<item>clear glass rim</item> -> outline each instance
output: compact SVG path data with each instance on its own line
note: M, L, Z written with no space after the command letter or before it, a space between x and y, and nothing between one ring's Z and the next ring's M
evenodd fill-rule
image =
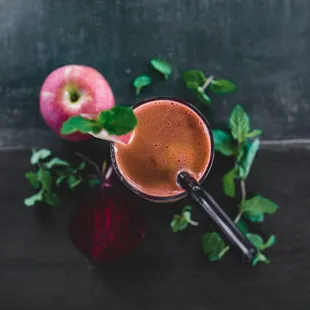
M164 100L168 100L176 102L182 104L186 106L195 112L201 119L204 123L209 133L211 149L209 162L205 171L201 178L199 180L199 185L203 182L209 173L213 164L214 158L214 144L212 132L211 128L208 122L201 112L198 109L188 102L184 100L174 97L170 97L161 96L157 97L153 97L140 101L131 107L134 109L144 104L154 101ZM115 153L114 144L115 143L111 143L110 151L111 159L114 170L124 185L137 195L145 199L157 202L165 202L174 201L178 200L187 196L187 192L185 191L181 193L175 195L169 196L155 196L147 194L141 191L129 183L122 174L117 164Z

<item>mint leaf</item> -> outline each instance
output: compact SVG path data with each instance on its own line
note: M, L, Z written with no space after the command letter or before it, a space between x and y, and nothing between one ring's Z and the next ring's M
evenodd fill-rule
M237 172L235 168L234 168L224 175L223 180L223 186L225 194L230 197L235 197L235 180L237 176Z
M265 255L259 252L253 261L252 260L252 265L255 266L256 266L258 262L262 262L266 264L269 264L270 262Z
M237 147L234 142L230 134L222 130L212 130L213 137L214 141L214 145L215 151L219 151L222 155L227 156L235 155L237 152Z
M81 171L85 169L87 165L85 162L81 162L77 168L76 170L79 171Z
M240 230L243 234L247 234L249 230L248 227L247 223L241 219L240 219L236 225L237 225Z
M250 171L252 165L256 156L257 152L259 149L260 143L258 138L257 138L251 143L247 143L245 147L246 148L245 153L239 164L242 168L243 170L241 174L240 172L240 176L242 179L246 179Z
M232 82L228 80L221 79L219 80L212 80L211 84L209 87L212 92L216 94L230 93L235 91L236 89L236 85Z
M63 123L61 130L61 134L68 135L77 132L85 133L92 132L96 134L100 132L101 128L97 122L97 121L84 118L81 116L73 116Z
M56 166L69 166L71 165L67 162L57 157L53 157L55 158L52 158L49 162L45 163L45 167L49 169L50 169Z
M81 177L78 177L74 175L69 175L71 176L68 176L67 180L67 184L70 190L75 190L75 188L79 185L80 185L83 180Z
M102 124L103 128L110 134L116 135L118 136L123 135L130 132L134 129L137 124L137 119L132 109L132 108L120 106L116 106L111 109L101 112L98 117L98 121Z
M276 239L275 235L271 235L268 239L266 243L264 244L263 249L264 249L268 248L272 246L276 243Z
M236 140L240 143L244 142L250 129L250 124L248 115L240 105L236 105L231 114L229 122L230 122L230 127L232 135Z
M263 222L264 218L264 214L258 211L259 212L245 213L245 219L246 217L249 221L254 222Z
M218 233L214 232L208 232L203 235L202 240L202 248L204 253L207 254L210 261L215 261L220 260L229 248L225 251L226 247L224 242L221 238Z
M56 194L52 192L46 192L43 194L43 198L45 202L45 203L53 207L57 207L59 206L61 202L60 199L57 194Z
M89 179L88 179L87 183L90 188L93 188L99 185L100 185L100 180L96 178L91 178Z
M264 249L264 241L262 237L256 234L250 233L249 232L246 236L249 240L256 248L260 250Z
M33 188L38 189L39 189L41 184L38 178L38 175L35 173L31 172L27 172L26 174L25 172L25 176L26 178L32 186Z
M29 197L24 199L24 204L28 207L34 206L37 202L43 201L43 191L44 193L43 188L42 190L35 194Z
M181 231L187 228L188 224L195 226L199 225L198 224L198 223L192 220L191 217L191 210L192 210L191 206L185 206L182 210L180 215L174 215L174 217L170 224L170 226L173 232Z
M34 148L32 151L32 155L30 160L31 164L38 164L40 160L46 159L47 158L51 155L51 151L47 149L41 149L37 151Z
M110 134L118 135L122 135L127 133L133 130L137 123L137 120L132 108L126 107L116 106L111 109L101 112L96 120L92 120L84 118L81 116L76 116L72 117L65 122L62 127L61 132L63 134L70 134L77 131L84 133L92 132L96 134L100 132L103 128Z
M63 176L58 177L56 181L56 185L59 187L61 184L66 178L67 177L63 175Z
M175 232L185 230L188 225L188 223L184 217L180 215L174 215L174 217L170 224L170 226L173 232Z
M204 104L209 105L211 103L211 99L206 94L202 88L203 87L198 87L196 91L196 95L200 101L201 102Z
M198 226L198 222L192 220L191 218L191 214L192 210L191 206L185 206L182 211L182 214L185 219L187 223L191 224L193 226Z
M278 208L278 207L275 203L268 199L262 196L258 195L242 203L240 207L241 210L249 219L250 220L254 222L259 222L263 221L264 218L264 214L271 214L275 212Z
M254 138L259 136L262 135L263 131L258 129L256 129L250 132L245 136L248 138Z
M167 80L171 74L172 70L172 68L170 64L166 61L161 59L154 59L150 61L150 62L153 68L159 72L164 75L165 79Z
M194 70L189 70L184 72L183 75L183 79L188 89L192 89L197 90L198 88L199 87L203 85L206 80L206 77L202 71L193 69Z
M38 178L42 185L42 187L45 191L50 192L52 188L52 177L51 173L47 170L43 168L40 168L38 172Z
M137 77L133 80L133 85L136 90L136 95L139 95L141 91L141 89L145 87L150 85L152 82L152 80L150 76L148 75L141 75Z

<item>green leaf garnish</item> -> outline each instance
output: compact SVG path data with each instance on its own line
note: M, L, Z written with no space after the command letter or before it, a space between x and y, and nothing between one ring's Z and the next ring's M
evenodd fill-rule
M58 195L52 192L45 192L43 195L44 200L46 203L47 204L53 207L57 207L59 206L61 202L60 201L60 197L59 199Z
M79 171L81 171L85 169L87 165L86 164L85 162L81 162L79 166L78 166L76 170Z
M247 219L252 222L262 222L266 214L272 214L278 209L277 205L268 199L259 195L247 200L246 181L260 146L258 137L262 134L261 130L257 129L250 131L250 120L248 115L240 105L236 105L230 116L229 125L231 135L222 130L213 130L214 146L215 150L226 156L234 156L234 166L223 177L223 186L225 194L230 197L234 197L236 193L236 185L240 183L240 209L234 221L241 231L254 244L258 251L256 256L252 263L254 267L258 262L269 263L269 259L261 252L274 244L276 240L275 236L271 235L265 244L262 237L249 231L247 224L243 219ZM193 82L187 86L197 92L197 89L203 90L207 88L216 93L221 93L230 92L235 90L235 85L229 81L225 80L213 80L211 75L202 86ZM214 241L216 247L216 240L219 238L214 231L212 235L206 235L206 240ZM210 249L211 255L210 260L220 260L221 254L212 253ZM230 249L219 242L218 247L223 250L219 253L225 253ZM210 79L212 84L208 84Z
M29 197L24 199L24 204L28 207L34 206L37 202L39 202L43 201L43 192L45 191L41 190L39 192Z
M150 61L150 63L154 69L163 74L165 79L168 80L168 79L172 72L172 68L170 64L166 61L161 59L154 59Z
M33 188L38 189L40 188L41 184L40 180L38 179L38 175L35 173L31 172L27 172L26 174L25 172L25 176L29 182L32 186Z
M276 243L276 239L275 235L271 235L268 239L267 241L264 245L264 249L269 248L275 244Z
M45 167L49 169L50 169L56 166L70 166L70 164L66 161L63 160L58 157L53 157L55 158L52 158L49 162L45 163Z
M67 179L67 183L70 190L74 190L83 180L83 179L74 175L70 175Z
M116 106L110 110L104 111L99 114L98 119L99 122L102 126L109 134L118 136L123 135L130 132L134 129L137 124L137 119L132 109L127 107L120 106Z
M82 133L90 133L98 134L101 130L105 130L111 135L115 135L119 136L131 132L137 124L137 119L131 107L116 106L111 109L103 111L98 115L97 119L92 120L84 118L81 116L75 116L70 118L65 122L63 124L61 131L62 134L71 134L78 131Z
M211 103L211 99L209 97L204 91L202 87L198 87L196 91L196 95L200 101L204 104L209 105Z
M133 80L133 85L136 90L136 95L139 95L142 89L148 86L152 83L152 80L150 76L145 74L146 75L141 75L137 77Z
M255 158L260 145L259 139L256 138L252 143L249 143L245 145L246 150L240 163L239 164L242 168L241 172L239 173L239 177L243 179L246 179L249 173L252 166L253 162Z
M261 263L269 264L270 262L265 255L260 252L259 251L256 257L252 262L252 265L255 266L256 266L258 262L263 262Z
M179 215L174 215L174 217L170 224L170 226L173 232L181 231L187 228L189 224L193 226L197 226L198 224L198 223L192 220L191 217L191 210L192 210L190 206L185 206L182 210L181 214Z
M278 207L275 203L268 199L262 196L258 195L252 198L245 201L241 204L240 208L242 212L246 215L248 219L254 222L259 222L263 221L264 217L264 214L271 214L275 213L278 208Z
M189 70L184 72L183 75L183 79L188 89L196 90L203 85L207 78L206 77L203 72L199 70L193 69L194 70Z
M202 240L202 248L204 253L207 254L210 261L215 261L220 260L229 249L225 244L221 237L220 237L218 233L214 232L208 232L203 235Z
M56 186L60 186L62 182L66 179L66 175L65 177L64 175L59 177L56 179Z
M52 178L51 173L47 170L43 168L40 168L38 172L38 179L41 183L44 190L45 191L50 192L52 187Z
M81 116L74 116L70 118L65 122L64 122L61 129L61 133L65 135L68 135L78 131L82 133L87 133L91 132L96 134L100 132L102 128L101 127L96 120L93 120L87 119Z
M244 142L249 132L250 128L249 118L247 114L244 110L240 105L236 105L230 117L230 127L232 135L236 140L240 143Z
M235 155L238 151L237 146L234 142L230 134L222 130L212 130L213 137L214 141L214 145L215 151L219 151L222 155L227 156Z
M42 160L46 159L51 155L51 151L47 149L41 149L37 151L34 148L32 151L32 155L30 161L32 165L38 164L40 160Z
M43 202L53 207L56 207L60 205L60 198L54 191L54 189L60 186L62 182L67 181L68 187L72 190L76 189L83 182L83 178L81 172L86 166L86 162L81 162L77 168L72 168L68 162L58 157L50 158L51 154L50 150L42 149L44 150L33 151L32 157L32 162L37 164L38 170L37 172L27 172L25 176L34 189L40 189L40 191L32 196L25 199L24 204L29 207L34 205L38 202Z
M212 80L212 81L209 87L212 92L216 94L221 94L234 92L236 89L236 85L232 82L228 80L221 79L219 80Z
M241 219L240 219L237 224L238 227L243 234L247 234L249 230L247 223Z
M92 188L93 188L101 184L100 180L97 178L89 178L87 182L89 187Z
M256 234L250 233L249 233L246 235L249 240L256 248L260 250L264 249L264 241L262 237Z
M261 130L256 129L252 131L248 133L247 133L246 137L249 138L255 138L263 134L263 131Z
M225 194L230 197L235 197L235 180L237 176L237 172L235 168L234 168L224 175L223 180L223 186Z
M252 212L250 213L246 213L244 214L245 218L252 222L263 222L264 218L264 214L260 212Z

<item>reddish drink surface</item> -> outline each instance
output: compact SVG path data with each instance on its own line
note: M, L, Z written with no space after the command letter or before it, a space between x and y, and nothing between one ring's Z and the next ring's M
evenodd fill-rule
M196 112L185 105L176 101L168 100L154 100L141 105L134 109L138 122L132 141L127 145L114 144L117 165L121 173L128 183L140 191L146 194L158 197L169 197L184 192L176 183L177 176L180 171L187 171L198 180L202 177L208 166L211 156L211 143L208 129L203 121Z

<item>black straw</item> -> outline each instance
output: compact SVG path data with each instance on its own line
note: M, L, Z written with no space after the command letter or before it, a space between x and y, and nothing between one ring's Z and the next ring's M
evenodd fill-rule
M200 187L198 183L191 175L186 172L181 172L178 176L178 184L190 194L192 198L201 208L207 215L211 224L217 231L223 239L236 253L240 255L243 261L248 262L252 262L256 255L257 251L256 249L250 242L242 233L236 225L231 219L220 207L217 203L204 189Z

